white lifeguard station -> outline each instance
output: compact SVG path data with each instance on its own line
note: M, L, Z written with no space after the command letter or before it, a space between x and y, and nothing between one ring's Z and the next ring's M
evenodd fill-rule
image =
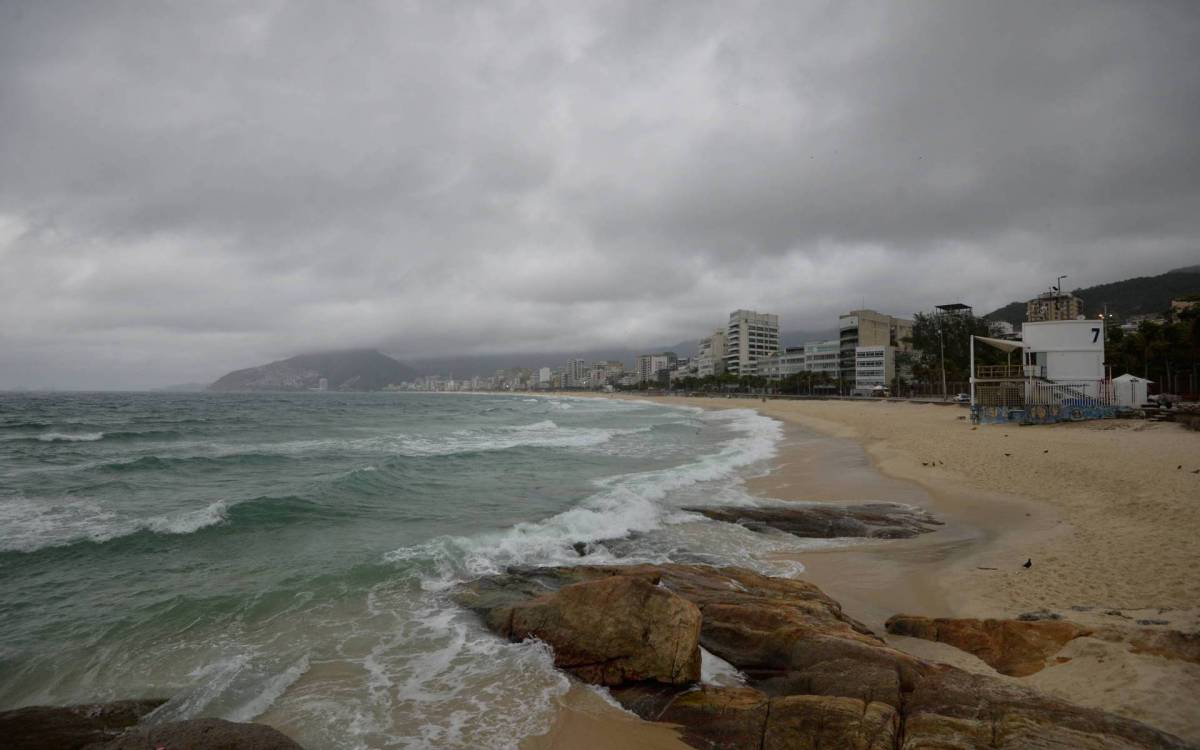
M1000 422L1045 423L1101 418L1115 416L1116 404L1112 383L1104 376L1104 325L1102 320L1076 319L1025 323L1019 339L1001 339L971 336L971 400L973 421L988 423ZM1009 362L1004 365L975 365L975 345L976 341L1009 353ZM1020 350L1019 364L1012 364L1013 355Z

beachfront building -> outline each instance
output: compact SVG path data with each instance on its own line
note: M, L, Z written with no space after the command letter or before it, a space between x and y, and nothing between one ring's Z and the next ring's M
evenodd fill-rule
M589 386L590 382L590 372L585 360L581 358L568 360L563 377L563 388L585 388Z
M657 382L660 372L672 370L678 358L674 352L663 352L655 354L643 354L638 357L637 368L638 382L642 383L651 382Z
M1077 319L1067 320L1028 322L1023 326L1020 338L1008 339L971 336L971 386L972 420L982 422L1048 423L1115 416L1116 401L1112 382L1105 377L1104 366L1105 340L1103 322L1098 320ZM1006 364L976 365L976 344L982 344L1006 352Z
M703 339L699 343L697 355L695 359L696 373L697 377L702 378L720 375L724 372L725 364L724 360L726 353L726 330L718 329L709 336Z
M781 380L799 373L806 371L806 359L804 347L791 347L784 350L758 360L757 365L757 374L770 380Z
M914 321L883 314L871 309L858 309L839 316L839 367L841 380L848 383L857 383L857 350L861 347L875 348L882 347L893 349L893 368L895 351L912 351L911 339Z
M837 338L832 340L808 342L804 345L805 365L805 370L809 372L825 374L832 380L837 380L840 366L840 342Z
M679 381L691 377L696 377L697 370L697 366L695 358L679 358L669 372L669 383L673 386Z
M736 310L730 313L726 333L725 371L735 375L752 375L756 373L756 365L759 360L775 353L780 350L779 325L778 315L762 313L749 310Z
M896 347L888 346L860 346L855 349L855 372L854 387L856 391L863 392L873 391L879 388L887 388L895 376L895 361Z
M589 384L592 389L602 389L616 379L618 379L624 374L624 364L617 361L602 361L591 364Z
M1083 316L1083 304L1081 299L1071 294L1052 289L1027 302L1027 310L1026 317L1028 322L1037 322L1075 320Z
M540 387L547 388L550 386L552 375L552 370L548 367L540 367L538 375L538 383Z

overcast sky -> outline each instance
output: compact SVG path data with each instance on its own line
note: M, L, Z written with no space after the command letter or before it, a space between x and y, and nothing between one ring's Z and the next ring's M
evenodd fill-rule
M862 305L901 315L960 300L982 312L1045 289L1061 273L1073 288L1200 263L1200 2L1128 2L620 2L143 2L0 0L0 386L137 387L213 379L229 369L331 347L377 346L400 357L667 344L702 335L739 306L779 313L784 330L835 328L837 313Z

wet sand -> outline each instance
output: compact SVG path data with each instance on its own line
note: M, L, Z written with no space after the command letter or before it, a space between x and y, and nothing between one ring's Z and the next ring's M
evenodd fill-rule
M1166 627L1195 632L1200 626L1200 541L1200 474L1200 435L1171 424L1113 421L1026 428L987 426L972 429L961 407L872 401L797 401L661 398L651 400L709 408L750 408L783 421L788 429L770 474L749 481L750 491L768 498L845 503L878 500L907 503L929 509L947 524L936 532L906 540L852 542L842 547L805 549L801 539L793 556L805 565L805 576L841 602L847 612L884 636L883 622L895 613L956 617L1014 617L1021 613L1045 608L1087 625L1121 624L1147 617L1167 621ZM1200 665L1131 653L1122 645L1080 637L1062 652L1071 660L1020 680L1001 676L974 656L942 644L886 635L890 644L915 655L1024 683L1060 697L1141 720L1194 741L1200 741ZM551 735L560 739L549 745L532 738L521 747L668 747L660 726L635 722L615 708L566 700Z

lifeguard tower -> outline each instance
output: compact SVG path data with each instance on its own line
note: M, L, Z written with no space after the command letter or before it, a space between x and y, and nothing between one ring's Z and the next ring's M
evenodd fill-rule
M1014 340L971 336L971 418L975 423L1004 423L1039 424L1115 417L1117 408L1112 382L1106 379L1104 373L1104 325L1102 320L1076 319L1024 323L1020 338ZM975 365L976 342L1007 352L1009 361L1003 365ZM1013 363L1014 354L1020 357L1018 363Z

